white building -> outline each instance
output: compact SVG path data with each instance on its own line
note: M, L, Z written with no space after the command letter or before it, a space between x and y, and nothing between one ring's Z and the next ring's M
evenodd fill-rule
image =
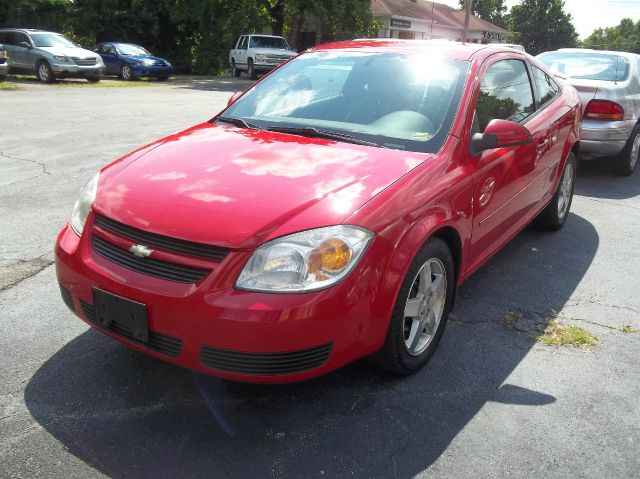
M416 39L445 39L461 41L464 28L465 12L440 3L423 0L371 0L371 7L374 18L380 22L381 26L378 31L378 37L385 38ZM504 29L477 17L471 15L468 29L467 42L472 43L504 43L507 39L509 32Z

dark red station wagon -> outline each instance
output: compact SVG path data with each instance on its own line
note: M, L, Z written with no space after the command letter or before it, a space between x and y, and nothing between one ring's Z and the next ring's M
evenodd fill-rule
M324 374L359 358L370 356L382 367L404 375L423 367L437 346L453 304L456 288L532 220L553 231L565 223L572 199L579 137L580 103L575 89L557 83L542 64L527 54L508 48L393 40L363 40L324 45L302 53L242 93L234 95L225 110L210 121L157 141L106 166L82 189L68 225L61 231L56 246L57 273L64 302L89 325L133 348L181 366L234 380L258 382L297 381Z

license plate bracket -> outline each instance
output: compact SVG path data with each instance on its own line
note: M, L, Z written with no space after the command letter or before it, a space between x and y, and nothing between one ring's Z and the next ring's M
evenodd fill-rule
M146 305L102 290L97 288L93 288L93 298L94 302L95 318L98 325L104 328L108 328L115 323L120 329L124 329L130 334L133 339L147 343L149 339L149 334L147 320L147 310Z

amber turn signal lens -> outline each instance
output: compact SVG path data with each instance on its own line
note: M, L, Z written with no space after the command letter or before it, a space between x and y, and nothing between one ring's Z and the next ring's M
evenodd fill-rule
M347 266L351 258L352 253L351 249L347 243L341 239L337 238L331 238L324 241L309 254L308 265L309 272L314 273L319 271L334 272L338 272Z

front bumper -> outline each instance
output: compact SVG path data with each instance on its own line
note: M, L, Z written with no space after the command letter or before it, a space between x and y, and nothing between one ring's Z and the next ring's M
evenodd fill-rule
M167 77L171 75L173 71L173 67L163 66L158 66L132 65L131 67L132 71L135 76L144 77L151 77L160 78Z
M615 155L621 152L625 146L635 125L635 120L614 121L610 122L589 120L583 120L581 126L581 132L580 136L581 146L582 158L587 159Z
M263 72L267 72L272 70L278 67L287 60L279 60L277 61L262 61L254 63L254 69L257 71Z
M50 65L55 77L77 77L81 78L92 77L103 77L105 72L105 65L93 65L85 66L68 63L55 63L55 62Z
M381 347L385 336L393 300L383 301L377 294L375 306L373 296L383 265L374 258L390 258L391 252L385 241L375 238L360 263L343 282L323 291L301 294L273 294L239 291L233 288L233 283L252 252L233 251L205 278L193 284L174 283L130 270L108 260L96 253L91 241L93 219L91 214L81 239L67 226L60 232L56 245L56 270L64 300L78 316L93 327L140 351L190 369L239 381L280 383L302 380L328 373L356 359L372 353ZM100 327L91 316L93 308L93 287L145 304L148 312L149 342L141 342L117 329Z

